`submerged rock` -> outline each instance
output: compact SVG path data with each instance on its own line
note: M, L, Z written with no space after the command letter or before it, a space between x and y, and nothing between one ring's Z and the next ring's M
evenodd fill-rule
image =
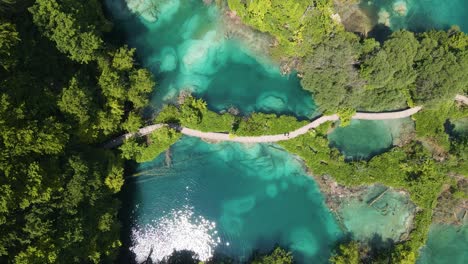
M404 1L398 1L393 4L393 9L398 15L402 16L406 16L408 12L408 10L407 3Z
M356 239L366 243L371 243L375 246L380 247L385 247L390 245L395 242L406 240L412 228L413 219L416 212L417 208L410 200L409 195L405 192L397 190L380 185L362 186L353 188L340 185L329 176L316 177L321 190L326 195L326 203L331 210L336 215L341 227L344 231L349 233Z

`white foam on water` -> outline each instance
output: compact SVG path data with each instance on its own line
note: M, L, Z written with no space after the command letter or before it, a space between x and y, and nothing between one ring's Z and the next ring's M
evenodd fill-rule
M154 221L150 224L132 229L132 240L134 245L130 249L135 253L137 262L145 261L152 250L151 257L153 261L159 261L172 254L174 250L187 250L192 251L197 255L200 260L204 261L212 257L215 248L221 241L217 233L215 222L207 220L202 216L198 216L193 212L193 208L186 207L182 210L173 210L165 216Z

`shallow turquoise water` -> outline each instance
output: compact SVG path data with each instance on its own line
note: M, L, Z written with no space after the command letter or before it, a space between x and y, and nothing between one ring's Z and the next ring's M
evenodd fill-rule
M271 250L277 243L292 250L298 263L326 263L333 245L342 234L334 218L324 204L322 195L314 182L305 172L301 163L286 152L274 145L258 144L249 146L232 143L209 144L200 140L186 137L172 147L172 165L170 169L164 166L164 154L151 163L142 164L139 168L139 175L133 178L125 185L127 189L135 189L135 199L132 214L132 225L134 245L132 249L140 260L145 258L153 246L153 257L160 258L171 253L173 248L194 250L202 258L207 258L215 252L226 254L246 261L254 249L266 251Z
M336 128L328 137L330 141L330 145L339 149L344 156L348 159L365 159L382 152L386 150L392 146L392 137L389 128L380 121L369 121L353 120L349 126Z
M432 225L431 228L426 246L422 250L421 255L417 263L420 264L464 264L468 263L468 225L458 227L447 225Z
M454 25L458 25L463 31L468 32L468 21L467 17L468 11L468 1L464 0L374 0L366 1L361 1L362 8L369 13L375 22L386 24L394 30L406 28L415 31L424 31L432 29L447 29Z
M156 109L161 108L161 103L174 100L181 91L186 90L207 100L210 108L219 111L226 110L230 107L236 107L244 114L256 111L295 114L300 117L312 117L317 109L309 92L302 90L297 75L281 76L278 66L252 52L248 46L236 38L226 38L227 33L220 19L220 12L215 5L205 5L199 0L171 1L153 0L137 1L127 1L128 7L123 0L107 0L116 25L125 34L129 44L138 49L138 55L145 66L151 69L158 78L159 83L150 104ZM154 13L158 14L155 22Z
M387 187L378 185L370 187L360 198L353 198L341 205L338 211L343 219L343 224L350 233L354 239L361 241L372 241L372 244L377 247L383 247L391 245L391 242L399 241L406 233L413 220L413 216L416 206L412 203L407 195L403 195L396 191L387 189Z
M338 148L343 155L348 159L368 159L387 150L397 143L400 137L412 130L413 126L413 121L409 118L402 119L381 121L359 120L353 120L349 126L336 128L328 137L331 146Z

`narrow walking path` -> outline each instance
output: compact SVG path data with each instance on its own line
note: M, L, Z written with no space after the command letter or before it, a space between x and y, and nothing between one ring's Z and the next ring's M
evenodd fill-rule
M458 94L457 96L456 94L455 100L465 104L466 105L468 105L468 97L463 95Z
M336 114L333 115L323 116L302 127L288 133L276 135L248 136L236 136L225 133L211 132L204 132L184 127L172 126L174 128L178 130L185 135L213 141L227 141L245 143L269 143L287 140L300 136L328 121L338 121L340 117ZM401 111L381 113L356 113L351 119L372 120L379 120L398 119L408 117L420 111L422 107L416 107ZM111 148L119 146L126 140L132 137L137 137L146 135L164 126L171 126L166 124L156 124L141 128L137 133L127 133L111 141L104 145L105 148Z

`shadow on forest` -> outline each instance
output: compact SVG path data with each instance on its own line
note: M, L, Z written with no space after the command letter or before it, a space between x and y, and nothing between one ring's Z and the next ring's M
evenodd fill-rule
M130 251L132 244L132 232L131 227L134 220L134 215L132 212L134 207L135 201L135 196L137 191L136 184L129 183L129 179L127 179L120 193L119 198L121 202L121 208L119 212L119 219L122 225L120 239L122 242L122 246L120 247L120 251L117 258L117 263L127 264L130 263L137 263L134 258L136 257L134 253ZM127 162L125 168L125 175L130 175L136 170L137 164L134 162Z

